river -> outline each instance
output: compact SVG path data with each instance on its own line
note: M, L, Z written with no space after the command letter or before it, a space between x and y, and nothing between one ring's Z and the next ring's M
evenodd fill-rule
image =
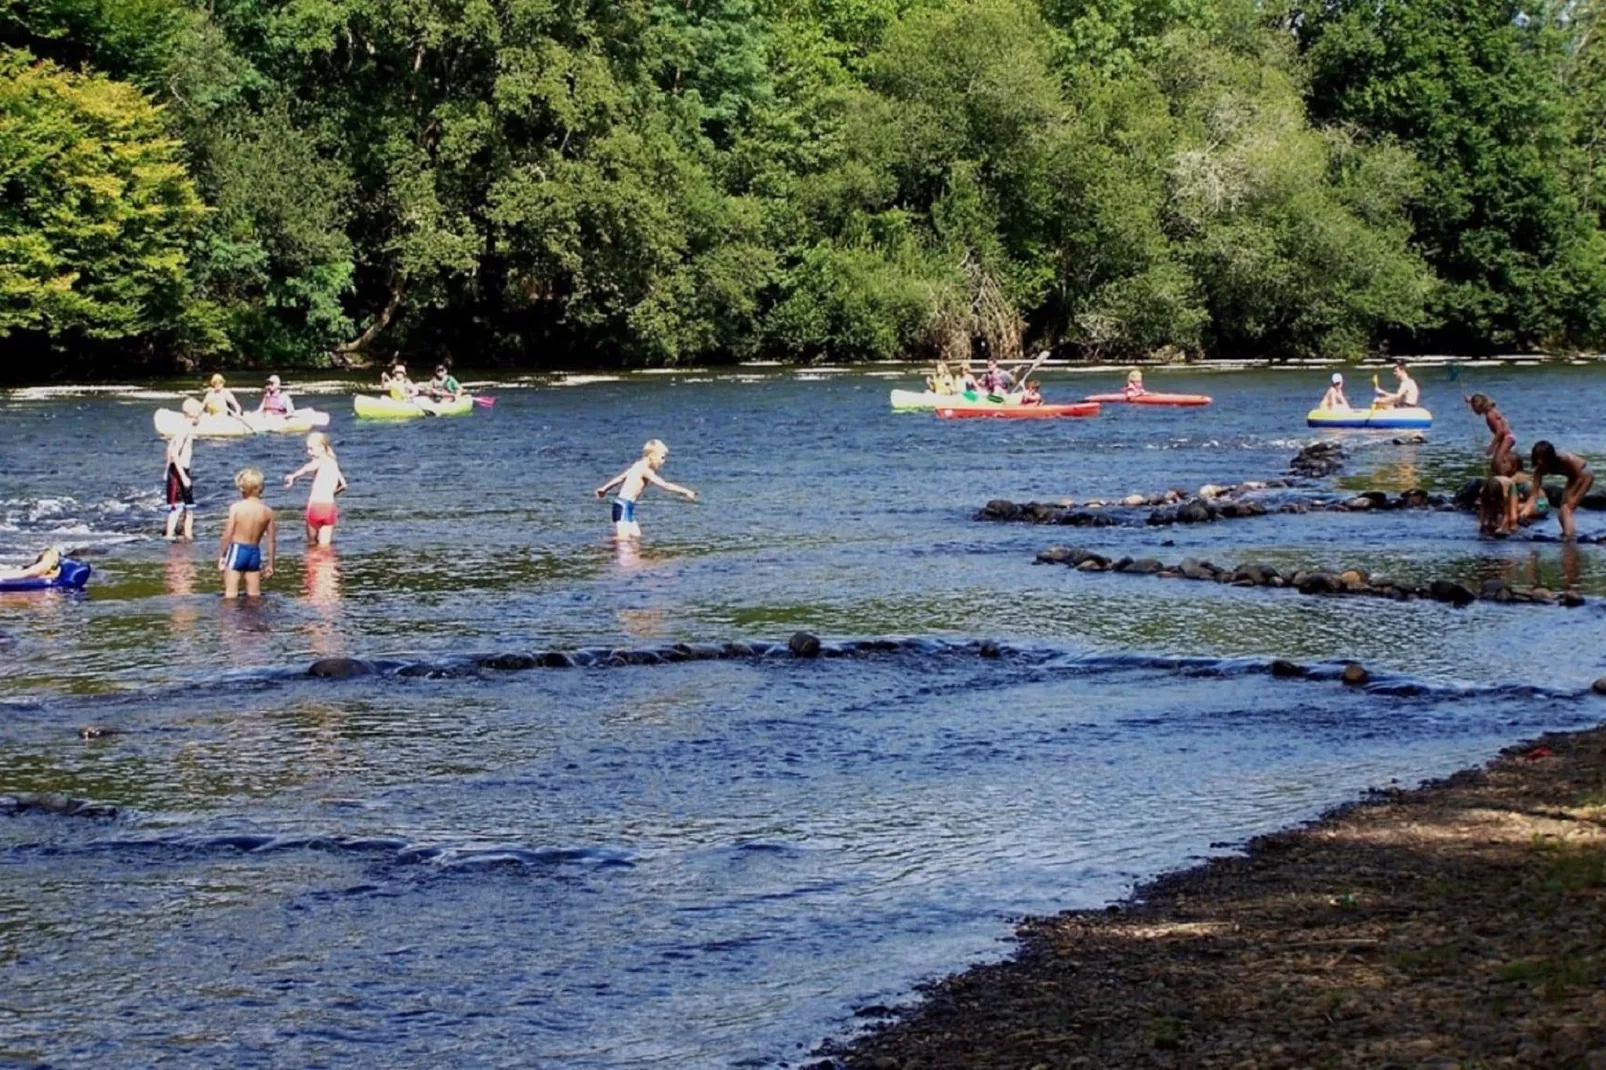
M950 422L888 411L887 390L916 384L911 371L751 368L492 383L496 404L465 417L364 424L334 383L298 398L335 413L330 430L350 483L333 552L307 552L298 529L303 492L276 483L303 455L294 436L201 442L196 453L200 544L160 541L162 453L150 416L172 393L159 386L0 393L0 563L21 561L49 542L87 548L96 573L86 594L0 595L0 794L52 790L118 805L114 820L31 813L0 820L0 1057L60 1065L531 1065L571 1067L799 1066L825 1037L850 1035L868 1008L906 1003L919 982L1007 952L1012 917L1119 898L1134 882L1387 784L1446 774L1529 734L1598 722L1597 702L1576 693L1602 672L1606 619L1596 602L1579 609L1335 599L1034 566L1034 553L1054 541L1115 553L1363 567L1398 575L1509 576L1606 596L1605 548L1477 539L1472 518L1451 512L1277 515L1194 527L1067 530L975 522L987 499L1085 499L1283 475L1327 370L1152 371L1150 389L1212 393L1217 403L1199 411L1108 407L1097 420ZM1606 459L1606 367L1459 364L1420 375L1437 424L1421 445L1356 434L1340 487L1452 489L1478 469L1487 434L1459 397L1475 389L1495 395L1521 437ZM760 658L621 667L310 679L307 663L328 655L457 666L494 652L770 639L804 629L835 639L914 636L932 643L856 658ZM215 543L236 468L261 466L284 522L280 568L260 606L222 602ZM605 507L589 493L656 436L672 447L664 476L700 491L699 504L649 494L639 549L611 545ZM1275 655L1331 665L1349 657L1420 688L1389 695L1247 671ZM1120 374L1045 373L1049 401L1117 387ZM981 638L1006 644L1005 658L974 656ZM1606 529L1602 514L1582 513L1582 532ZM85 742L83 724L118 730Z

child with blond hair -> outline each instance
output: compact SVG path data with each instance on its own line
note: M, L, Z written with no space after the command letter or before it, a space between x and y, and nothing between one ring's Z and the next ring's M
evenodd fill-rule
M230 507L220 542L219 570L224 573L225 598L234 599L239 596L242 577L249 597L261 597L261 581L272 576L276 552L276 522L273 510L261 500L264 484L263 474L255 468L244 468L235 476L235 483L242 497ZM266 557L261 545L266 539Z
M338 515L335 496L345 491L347 485L327 435L321 432L314 432L307 437L306 446L309 462L301 468L285 477L285 487L292 487L298 477L311 474L313 478L305 513L306 534L309 545L331 546Z
M641 458L621 473L595 490L595 496L600 499L617 486L619 490L612 507L612 516L616 537L620 539L639 539L641 532L635 516L638 500L649 483L669 492L678 494L693 502L697 501L697 492L662 479L657 473L667 459L669 451L667 445L660 440L654 439L644 444Z

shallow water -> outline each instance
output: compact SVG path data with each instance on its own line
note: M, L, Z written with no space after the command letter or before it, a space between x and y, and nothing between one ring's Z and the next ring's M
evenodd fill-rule
M1112 552L1368 567L1397 575L1510 576L1606 595L1605 547L1477 541L1470 517L1443 513L1273 516L1194 528L1065 530L972 522L985 499L1084 499L1281 475L1326 372L1154 372L1152 387L1217 396L1206 411L1107 410L1097 421L950 423L887 411L885 391L913 377L763 368L496 387L497 405L460 419L358 424L343 395L302 397L335 413L332 433L351 483L334 552L306 553L297 531L303 491L269 491L285 525L280 571L260 607L221 603L213 542L171 548L157 539L162 449L148 422L168 389L0 396L0 562L56 541L98 550L87 595L0 595L0 793L51 789L122 805L115 822L31 814L0 821L0 1052L68 1066L118 1063L641 1066L797 1064L820 1039L855 1029L854 1007L906 1001L915 982L1004 951L1011 916L1110 900L1138 879L1385 784L1449 772L1527 734L1597 722L1599 706L1575 693L1602 672L1601 610L1344 601L1034 566L1033 554L1055 540ZM1597 411L1606 367L1434 369L1422 377L1439 426L1417 447L1359 434L1339 487L1451 489L1478 468L1485 431L1458 400L1473 389L1495 394L1521 436L1606 458ZM1013 652L998 661L943 647L806 663L785 658L333 682L300 675L320 655L443 661L502 651L780 637L802 627L826 635L1001 639ZM666 476L701 491L701 505L649 497L639 551L614 549L591 491L656 435L673 448ZM301 460L295 438L202 443L196 461L203 538L214 541L237 466L287 472ZM1271 656L1368 662L1386 685L1373 693L1248 671ZM1119 377L1056 373L1050 399L1110 388ZM84 743L83 723L122 731Z

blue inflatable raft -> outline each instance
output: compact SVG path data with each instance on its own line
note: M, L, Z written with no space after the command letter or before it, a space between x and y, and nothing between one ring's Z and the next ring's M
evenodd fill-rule
M92 570L90 564L72 559L63 558L55 576L50 578L36 577L17 579L0 579L0 592L13 591L25 591L51 589L82 589L89 580Z

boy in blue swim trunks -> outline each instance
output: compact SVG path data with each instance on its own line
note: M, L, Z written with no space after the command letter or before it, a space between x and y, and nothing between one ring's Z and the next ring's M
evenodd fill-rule
M260 500L265 480L259 470L247 467L236 475L235 481L242 498L231 506L220 542L219 570L224 573L224 598L237 599L243 576L248 597L261 597L261 581L272 576L276 550L276 522L273 510ZM261 544L266 538L265 560Z
M636 504L649 483L669 492L679 494L694 502L698 499L696 492L662 479L657 473L667 459L668 446L655 438L644 445L641 458L620 474L595 490L596 498L604 498L611 489L619 487L612 509L612 518L618 539L634 539L640 537L640 529L636 519Z

